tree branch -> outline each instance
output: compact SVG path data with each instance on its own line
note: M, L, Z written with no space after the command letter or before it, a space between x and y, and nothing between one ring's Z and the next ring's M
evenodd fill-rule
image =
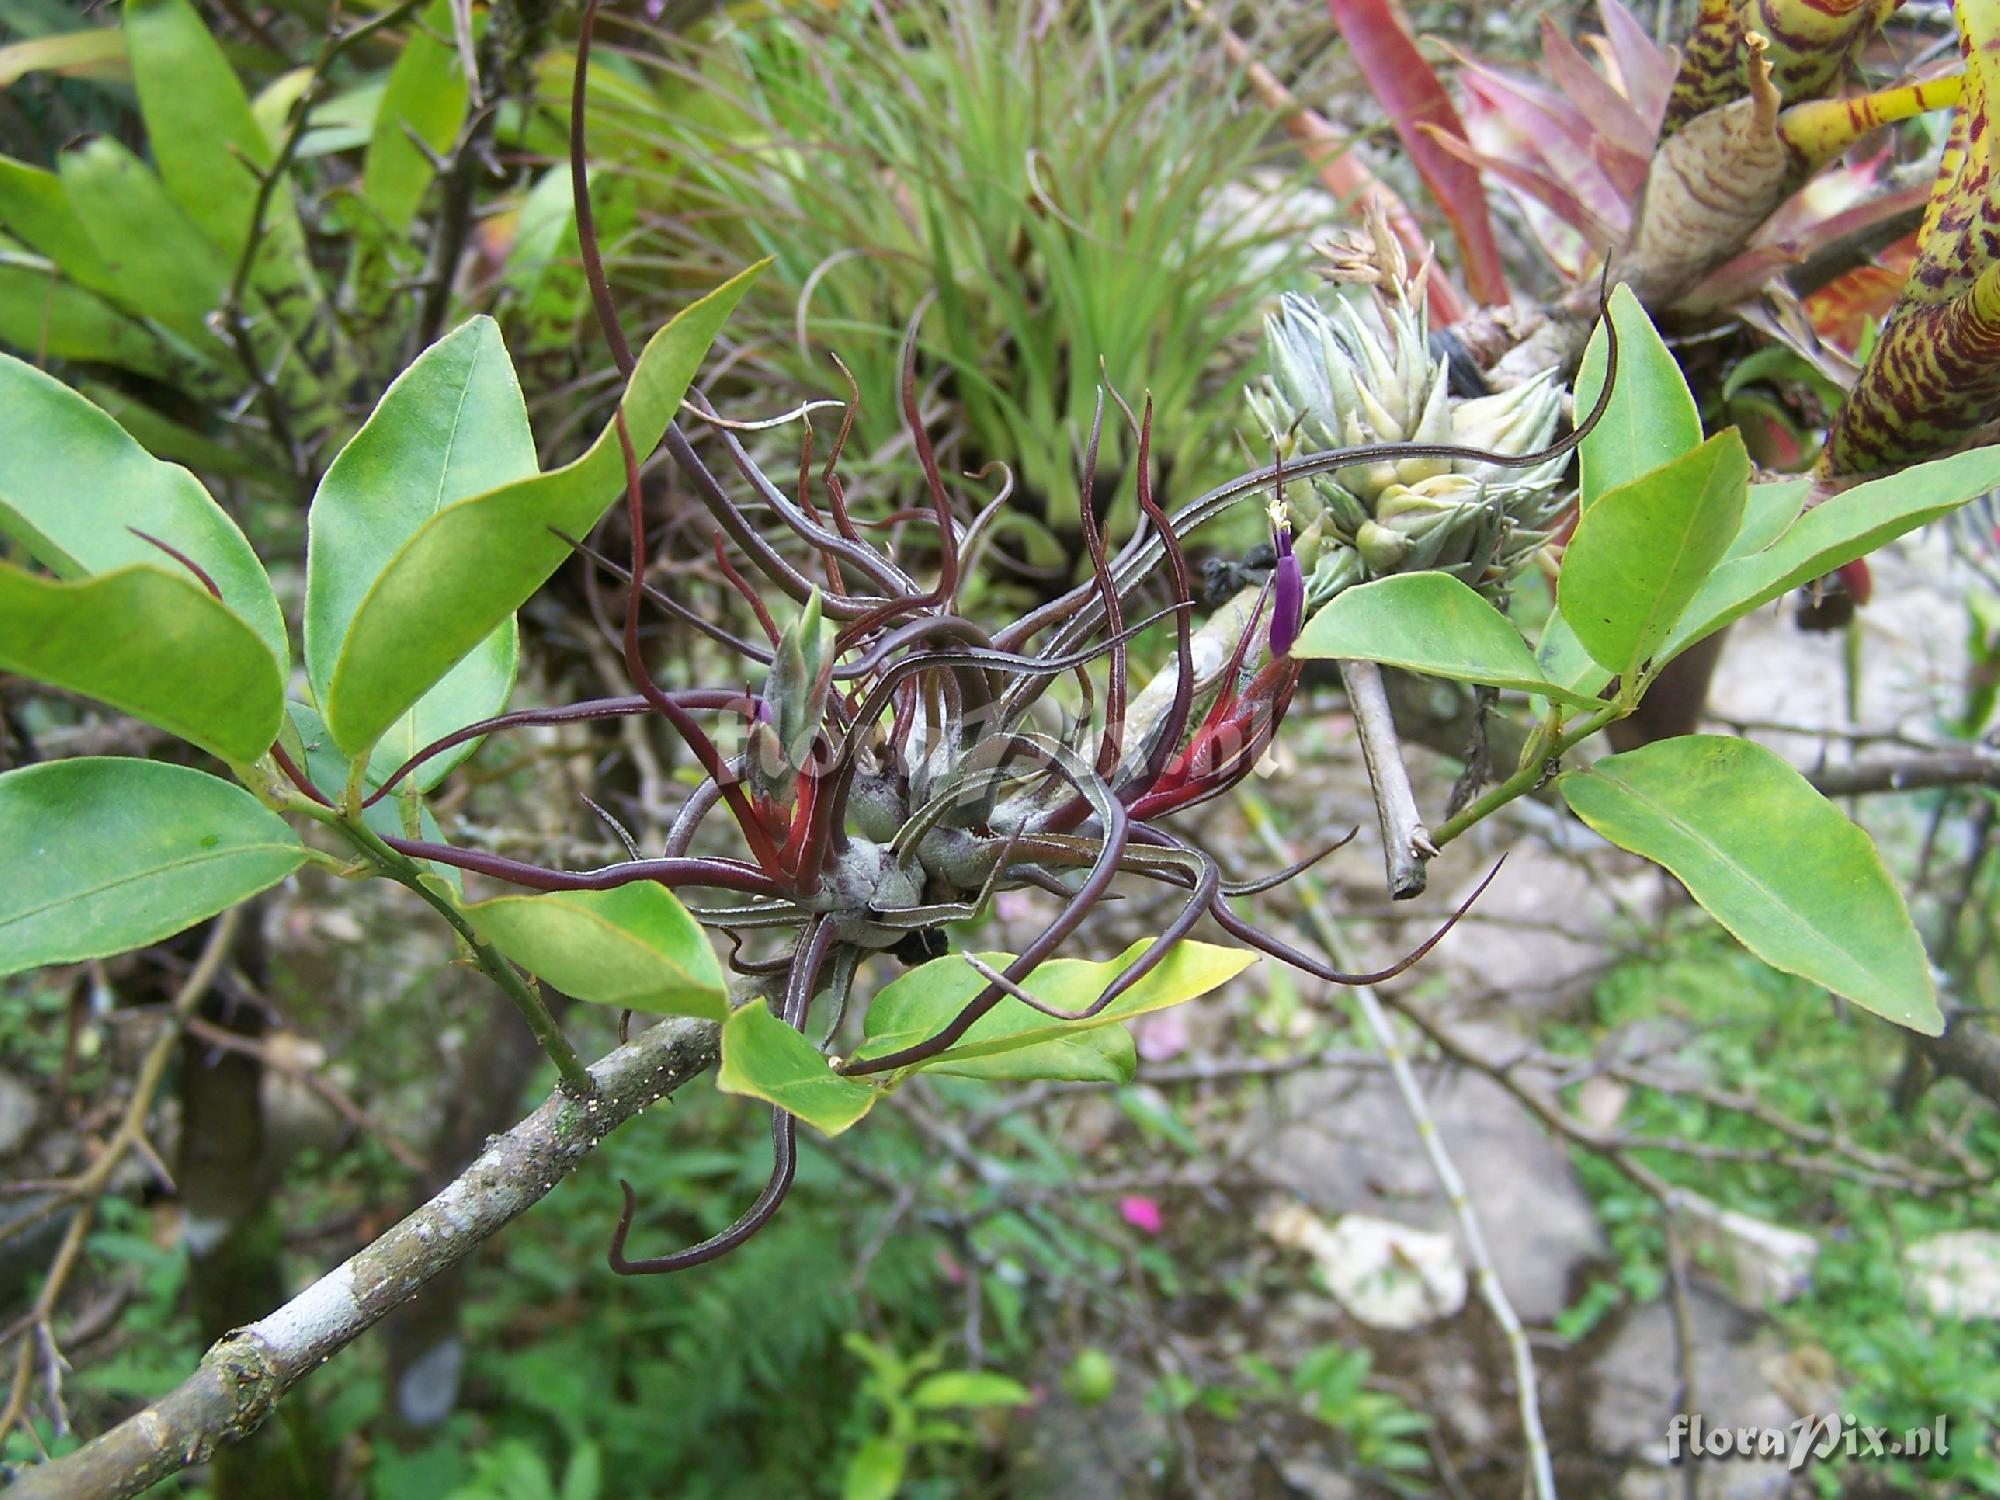
M1808 773L1808 779L1825 797L1835 797L1932 789L1964 785L2000 788L2000 755L1977 745L1958 750L1946 750L1896 761L1872 762L1828 767Z
M1422 894L1426 886L1425 862L1438 852L1425 828L1413 794L1379 666L1370 661L1342 660L1339 664L1369 776L1383 841L1387 886L1391 899L1404 900Z
M80 1449L22 1474L9 1493L22 1500L124 1500L254 1431L292 1386L553 1189L607 1134L715 1063L720 1029L711 1022L675 1018L654 1026L589 1069L598 1093L582 1102L557 1089L535 1112L491 1144L468 1168L421 1207L272 1314L216 1343L183 1385Z

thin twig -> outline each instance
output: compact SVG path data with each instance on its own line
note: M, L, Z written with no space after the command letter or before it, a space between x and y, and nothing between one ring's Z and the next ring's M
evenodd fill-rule
M94 1160L59 1191L51 1204L73 1203L77 1206L30 1311L11 1326L7 1336L22 1335L14 1375L4 1407L0 1407L0 1438L25 1417L37 1357L38 1339L48 1337L47 1328L80 1255L98 1204L119 1164L144 1136L153 1105L184 1024L206 995L234 939L240 920L240 908L231 908L215 920L201 954L166 1009L166 1022L143 1058L119 1126Z
M350 1095L315 1069L303 1067L275 1053L267 1040L260 1040L232 1032L193 1016L185 1024L188 1032L217 1048L253 1057L261 1066L305 1084L353 1127L375 1137L398 1163L415 1174L426 1174L430 1168L424 1158L396 1135L374 1121Z
M1555 1500L1556 1492L1549 1446L1540 1411L1537 1377L1525 1331L1506 1293L1463 1180L1444 1143L1415 1072L1373 987L1359 984L1350 991L1370 1033L1386 1059L1401 1100L1460 1229L1476 1289L1500 1329L1510 1353L1516 1379L1518 1407L1529 1473L1537 1500ZM1310 875L1301 875L1296 886L1300 905L1314 934L1332 962L1340 964L1339 935L1327 912L1323 891ZM1276 857L1288 863L1295 857L1258 804L1252 804L1253 820L1264 843Z
M1341 660L1339 665L1367 768L1382 835L1388 891L1392 899L1403 900L1418 896L1427 888L1425 862L1439 851L1424 826L1413 792L1378 664L1369 661Z

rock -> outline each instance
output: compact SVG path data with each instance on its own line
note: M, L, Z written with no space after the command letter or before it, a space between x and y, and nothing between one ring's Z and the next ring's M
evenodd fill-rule
M31 1088L9 1073L0 1072L0 1160L17 1154L28 1142L39 1117L39 1098Z
M1467 993L1502 996L1512 1015L1565 1014L1585 999L1602 974L1609 935L1630 921L1623 908L1644 903L1658 881L1633 864L1576 858L1536 838L1509 843L1506 868L1479 899L1477 940L1446 941L1426 962L1425 972L1462 974ZM1469 896L1490 865L1491 855L1477 855L1434 866L1432 885L1452 906ZM1548 831L1571 845L1594 838L1577 824L1558 823Z
M1578 1090L1575 1107L1577 1117L1593 1129L1603 1132L1609 1131L1618 1121L1632 1092L1628 1086L1604 1074L1597 1074L1587 1078Z
M1697 1194L1683 1192L1674 1202L1675 1219L1694 1251L1708 1253L1703 1263L1716 1266L1723 1285L1739 1303L1751 1309L1792 1301L1809 1290L1820 1244L1813 1236L1735 1211L1721 1208Z
M2000 1319L2000 1233L1978 1229L1942 1233L1909 1245L1903 1258L1915 1294L1932 1313L1965 1321Z
M1288 1494L1303 1500L1360 1500L1362 1492L1356 1483L1324 1463L1309 1459L1289 1458L1282 1462L1281 1473Z
M1601 1454L1626 1456L1634 1461L1617 1492L1620 1500L1681 1500L1682 1470L1671 1466L1667 1435L1675 1416L1679 1375L1671 1304L1664 1299L1634 1310L1595 1362L1589 1379L1593 1393L1587 1416L1591 1446ZM1689 1291L1696 1405L1711 1426L1788 1428L1796 1414L1762 1372L1785 1351L1781 1340L1757 1319L1698 1285ZM1733 1458L1703 1462L1698 1473L1703 1500L1778 1500L1791 1480L1783 1458Z
M1469 1279L1452 1236L1413 1229L1406 1225L1361 1214L1347 1214L1333 1227L1299 1204L1285 1204L1266 1216L1262 1228L1278 1244L1312 1254L1331 1292L1354 1318L1374 1329L1407 1330L1454 1316L1464 1307Z
M1604 1242L1590 1202L1576 1182L1566 1153L1501 1086L1479 1075L1424 1071L1421 1079L1442 1140L1463 1177L1504 1289L1524 1322L1546 1324L1567 1305L1574 1273L1604 1254ZM1458 1227L1394 1085L1381 1074L1359 1078L1301 1074L1286 1080L1244 1127L1257 1135L1264 1174L1325 1216L1360 1212L1458 1239ZM1495 1029L1490 1039L1469 1026L1458 1030L1503 1057L1521 1045L1512 1034Z
M1046 1349L1030 1384L1045 1395L1034 1410L1034 1420L1007 1423L1008 1471L1025 1496L1097 1495L1109 1493L1112 1475L1155 1473L1172 1444L1169 1428L1156 1403L1147 1399L1159 1372L1128 1359L1120 1349L1107 1350L1116 1368L1111 1393L1103 1400L1084 1407L1061 1389L1068 1359L1052 1346Z

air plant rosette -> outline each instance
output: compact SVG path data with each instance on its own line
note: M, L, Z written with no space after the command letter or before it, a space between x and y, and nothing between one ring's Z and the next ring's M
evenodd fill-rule
M1412 273L1400 246L1378 214L1366 235L1326 246L1329 279L1346 288L1329 306L1303 294L1287 294L1265 325L1269 372L1245 394L1260 439L1273 447L1280 464L1307 452L1385 443L1453 446L1515 457L1546 447L1560 419L1565 392L1553 368L1498 393L1469 398L1453 396L1448 363L1431 348L1425 294L1429 261ZM1498 592L1545 542L1567 502L1563 456L1524 470L1475 458L1416 453L1315 473L1298 488L1306 499L1296 504L1315 559L1306 581L1306 608L1316 608L1347 587L1403 571L1440 570L1483 592Z
M1004 1004L1065 1026L1118 1017L1117 1000L1198 953L1220 982L1250 958L1187 940L1205 920L1235 943L1331 984L1376 983L1410 966L1447 933L1486 882L1414 950L1373 973L1347 973L1237 914L1230 902L1280 886L1346 839L1293 866L1235 881L1170 817L1230 791L1255 769L1281 728L1301 671L1291 649L1307 608L1314 533L1293 541L1283 484L1331 473L1396 474L1368 494L1429 483L1462 508L1490 507L1506 491L1484 464L1552 477L1603 408L1546 450L1526 451L1554 412L1485 405L1471 422L1371 424L1360 445L1307 454L1239 476L1168 514L1152 495L1152 407L1118 404L1133 450L1137 527L1115 552L1087 506L1081 521L1090 577L1025 615L994 627L966 613L976 536L1012 494L1011 476L948 482L919 409L916 320L903 342L899 402L925 496L897 553L875 544L849 515L838 465L850 421L819 468L802 459L794 488L767 475L696 387L683 405L727 455L727 482L674 420L635 434L622 404L612 422L623 463L629 556L621 566L579 539L570 545L624 583L622 617L610 620L632 693L480 720L431 743L363 798L356 780L338 804L276 746L272 759L314 815L341 828L380 869L446 906L415 863L426 860L536 893L606 893L633 886L706 896L685 913L729 940L730 987L720 1051L724 1087L771 1103L772 1177L737 1222L694 1247L640 1260L624 1254L638 1207L630 1192L608 1258L620 1274L675 1271L727 1254L770 1220L789 1190L797 1163L797 1105L825 1129L843 1129L916 1069L954 1063L953 1049ZM651 858L620 828L629 858L595 870L560 870L442 840L372 832L357 820L427 760L476 738L511 728L635 716L665 721L701 776ZM757 625L743 636L648 583L649 530L640 470L656 431L712 522L716 565ZM1240 503L1270 501L1276 567L1254 603L1221 611L1197 633L1185 536ZM1070 948L1118 884L1146 880L1177 893L1165 924L1057 1006L1037 971ZM583 265L604 339L628 388L644 387L658 337L635 359L605 277L585 183L582 105L595 5L586 4L579 35L570 164ZM957 964L943 1008L903 1032L870 1027L881 999L862 971L880 955ZM1058 910L1015 956L948 954L950 928L982 916L996 891L1032 888L1056 897ZM649 666L640 625L650 606L723 648L717 685L668 687ZM575 1093L590 1082L504 945L477 940L473 952L529 1019ZM1141 634L1170 620L1171 656L1142 693L1131 692ZM1504 514L1458 561L1486 575L1516 551ZM801 1076L852 1112L833 1125L791 1092ZM696 852L718 810L734 825L741 853ZM743 1058L777 1053L803 1070L761 1085ZM1434 441L1477 431L1511 440L1504 452ZM1091 493L1100 432L1095 420L1079 477ZM695 307L732 306L748 274ZM858 1046L846 1024L851 999L865 1012ZM1137 598L1147 586L1166 606L1142 614ZM1413 544L1446 549L1421 527ZM1438 376L1424 363L1426 401Z

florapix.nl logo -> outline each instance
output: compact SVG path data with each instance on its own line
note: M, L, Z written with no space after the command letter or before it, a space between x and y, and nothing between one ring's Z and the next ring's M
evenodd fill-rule
M1861 1461L1921 1460L1949 1455L1947 1418L1940 1413L1929 1425L1899 1430L1869 1425L1850 1415L1831 1413L1805 1416L1783 1426L1740 1427L1711 1423L1700 1415L1683 1413L1675 1417L1666 1435L1670 1463L1746 1458L1782 1458L1794 1473L1808 1464L1837 1457Z

